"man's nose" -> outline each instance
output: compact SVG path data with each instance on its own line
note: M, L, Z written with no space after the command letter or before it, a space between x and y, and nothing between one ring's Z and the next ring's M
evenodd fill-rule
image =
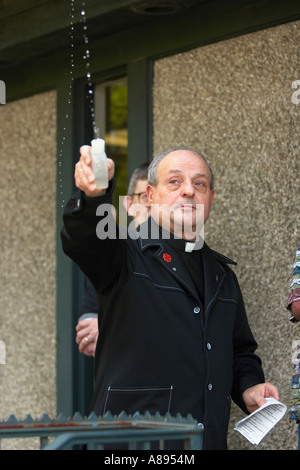
M182 188L182 195L185 196L190 197L194 195L195 190L194 186L190 180L187 180L183 183Z

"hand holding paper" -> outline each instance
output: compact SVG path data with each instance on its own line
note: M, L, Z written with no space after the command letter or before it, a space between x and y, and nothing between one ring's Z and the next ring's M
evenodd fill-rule
M247 408L250 413L254 412L255 410L265 404L266 397L271 397L276 400L280 400L279 393L277 387L270 383L262 383L254 386L245 390L243 394L243 399L245 404Z
M266 403L259 408L251 414L242 420L237 423L234 429L238 431L245 437L253 444L259 444L260 442L265 436L278 422L284 415L287 409L286 405L273 398L266 398Z

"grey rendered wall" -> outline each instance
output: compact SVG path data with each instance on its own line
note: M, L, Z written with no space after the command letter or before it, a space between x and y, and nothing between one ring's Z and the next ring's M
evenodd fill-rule
M52 416L56 416L56 314L55 310L56 284L56 252L55 243L56 221L55 217L56 201L56 92L51 91L7 104L0 107L0 160L1 164L0 179L1 220L0 229L1 260L0 279L0 338L6 345L6 364L0 364L0 419L4 420L14 413L18 419L23 419L28 413L34 418L40 418L44 412ZM36 447L34 442L15 440L10 442L3 440L1 449L12 448L30 449Z

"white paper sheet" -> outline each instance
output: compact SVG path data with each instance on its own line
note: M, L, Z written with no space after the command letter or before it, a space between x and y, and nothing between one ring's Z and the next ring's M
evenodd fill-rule
M286 412L287 408L284 404L278 401L273 398L266 398L266 403L254 412L248 416L237 423L234 429L238 431L253 444L259 444L268 432L279 422Z

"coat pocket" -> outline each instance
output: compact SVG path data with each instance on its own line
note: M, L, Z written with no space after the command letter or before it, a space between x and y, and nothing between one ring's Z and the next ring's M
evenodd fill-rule
M131 414L138 412L142 414L147 411L151 414L158 412L163 415L170 411L173 391L173 386L169 387L136 387L132 388L114 387L108 387L105 400L103 414L110 412L114 415L119 414L124 410L127 414Z

